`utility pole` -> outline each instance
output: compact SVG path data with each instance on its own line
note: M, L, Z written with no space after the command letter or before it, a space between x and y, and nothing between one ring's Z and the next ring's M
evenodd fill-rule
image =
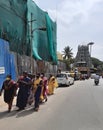
M33 29L33 22L37 20L35 19L33 19L33 14L31 12L31 20L27 22L30 22L30 45L31 49L30 52L31 50L30 55L30 70L32 74L33 72L33 62L31 61L33 61L32 57L33 53L32 47L33 41L33 35L34 31L38 30L45 31L46 31L46 27L38 27Z
M30 68L31 74L33 72L32 61L32 36L33 38L32 31L32 26L33 14L31 13L30 28L30 48L31 48L30 52L31 50L30 55Z
M92 42L88 43L88 46L90 46L90 53L91 65L92 67L92 59L91 58L92 46L94 43L95 42Z

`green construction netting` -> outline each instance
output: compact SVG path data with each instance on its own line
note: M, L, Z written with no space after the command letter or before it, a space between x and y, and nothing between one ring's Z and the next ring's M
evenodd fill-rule
M54 63L57 63L57 59L56 52L57 48L56 35L56 23L52 21L47 12L45 12L38 7L32 0L0 0L0 37L9 41L10 43L10 49L20 54L25 54L29 56L31 56L31 55L36 59L38 60L51 61ZM44 28L46 28L46 30L41 30Z
M25 26L26 20L26 2L22 2L22 4L16 1L12 0L0 0L0 37L4 39L7 39L10 43L10 48L11 50L19 52L21 55L23 51L23 44L25 41L25 37L26 33L25 35L26 30ZM23 3L23 7L22 5Z

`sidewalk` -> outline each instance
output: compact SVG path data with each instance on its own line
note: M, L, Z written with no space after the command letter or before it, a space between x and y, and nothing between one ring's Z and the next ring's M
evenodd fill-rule
M6 104L3 99L3 95L1 96L0 97L0 108L6 106Z
M4 101L3 97L3 93L1 97L0 95L0 111L1 109L1 108L6 107L7 107L7 105ZM13 105L17 104L16 103L16 98L18 97L15 97L13 101Z

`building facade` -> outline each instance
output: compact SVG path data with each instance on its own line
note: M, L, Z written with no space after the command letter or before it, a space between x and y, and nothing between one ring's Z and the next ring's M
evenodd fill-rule
M90 69L92 65L91 63L91 59L89 51L89 46L87 45L79 45L78 48L77 54L75 60L75 64L74 65L80 73L85 74L90 74Z

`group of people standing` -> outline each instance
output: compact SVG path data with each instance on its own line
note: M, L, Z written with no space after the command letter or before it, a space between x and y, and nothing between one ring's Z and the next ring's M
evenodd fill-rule
M11 75L7 75L7 76L4 82L3 83L2 87L0 91L0 95L1 97L3 90L4 92L4 103L5 101L8 105L8 112L10 112L11 111L14 97L17 96L16 102L16 106L18 107L17 111L19 111L24 110L28 103L30 106L33 102L34 104L34 110L37 111L39 110L39 107L40 103L47 102L48 98L48 95L53 95L54 93L54 89L59 86L58 85L56 78L52 75L50 74L49 78L45 77L44 73L39 73L35 75L29 74L27 72L23 72L23 75L19 77L17 82L13 81Z

